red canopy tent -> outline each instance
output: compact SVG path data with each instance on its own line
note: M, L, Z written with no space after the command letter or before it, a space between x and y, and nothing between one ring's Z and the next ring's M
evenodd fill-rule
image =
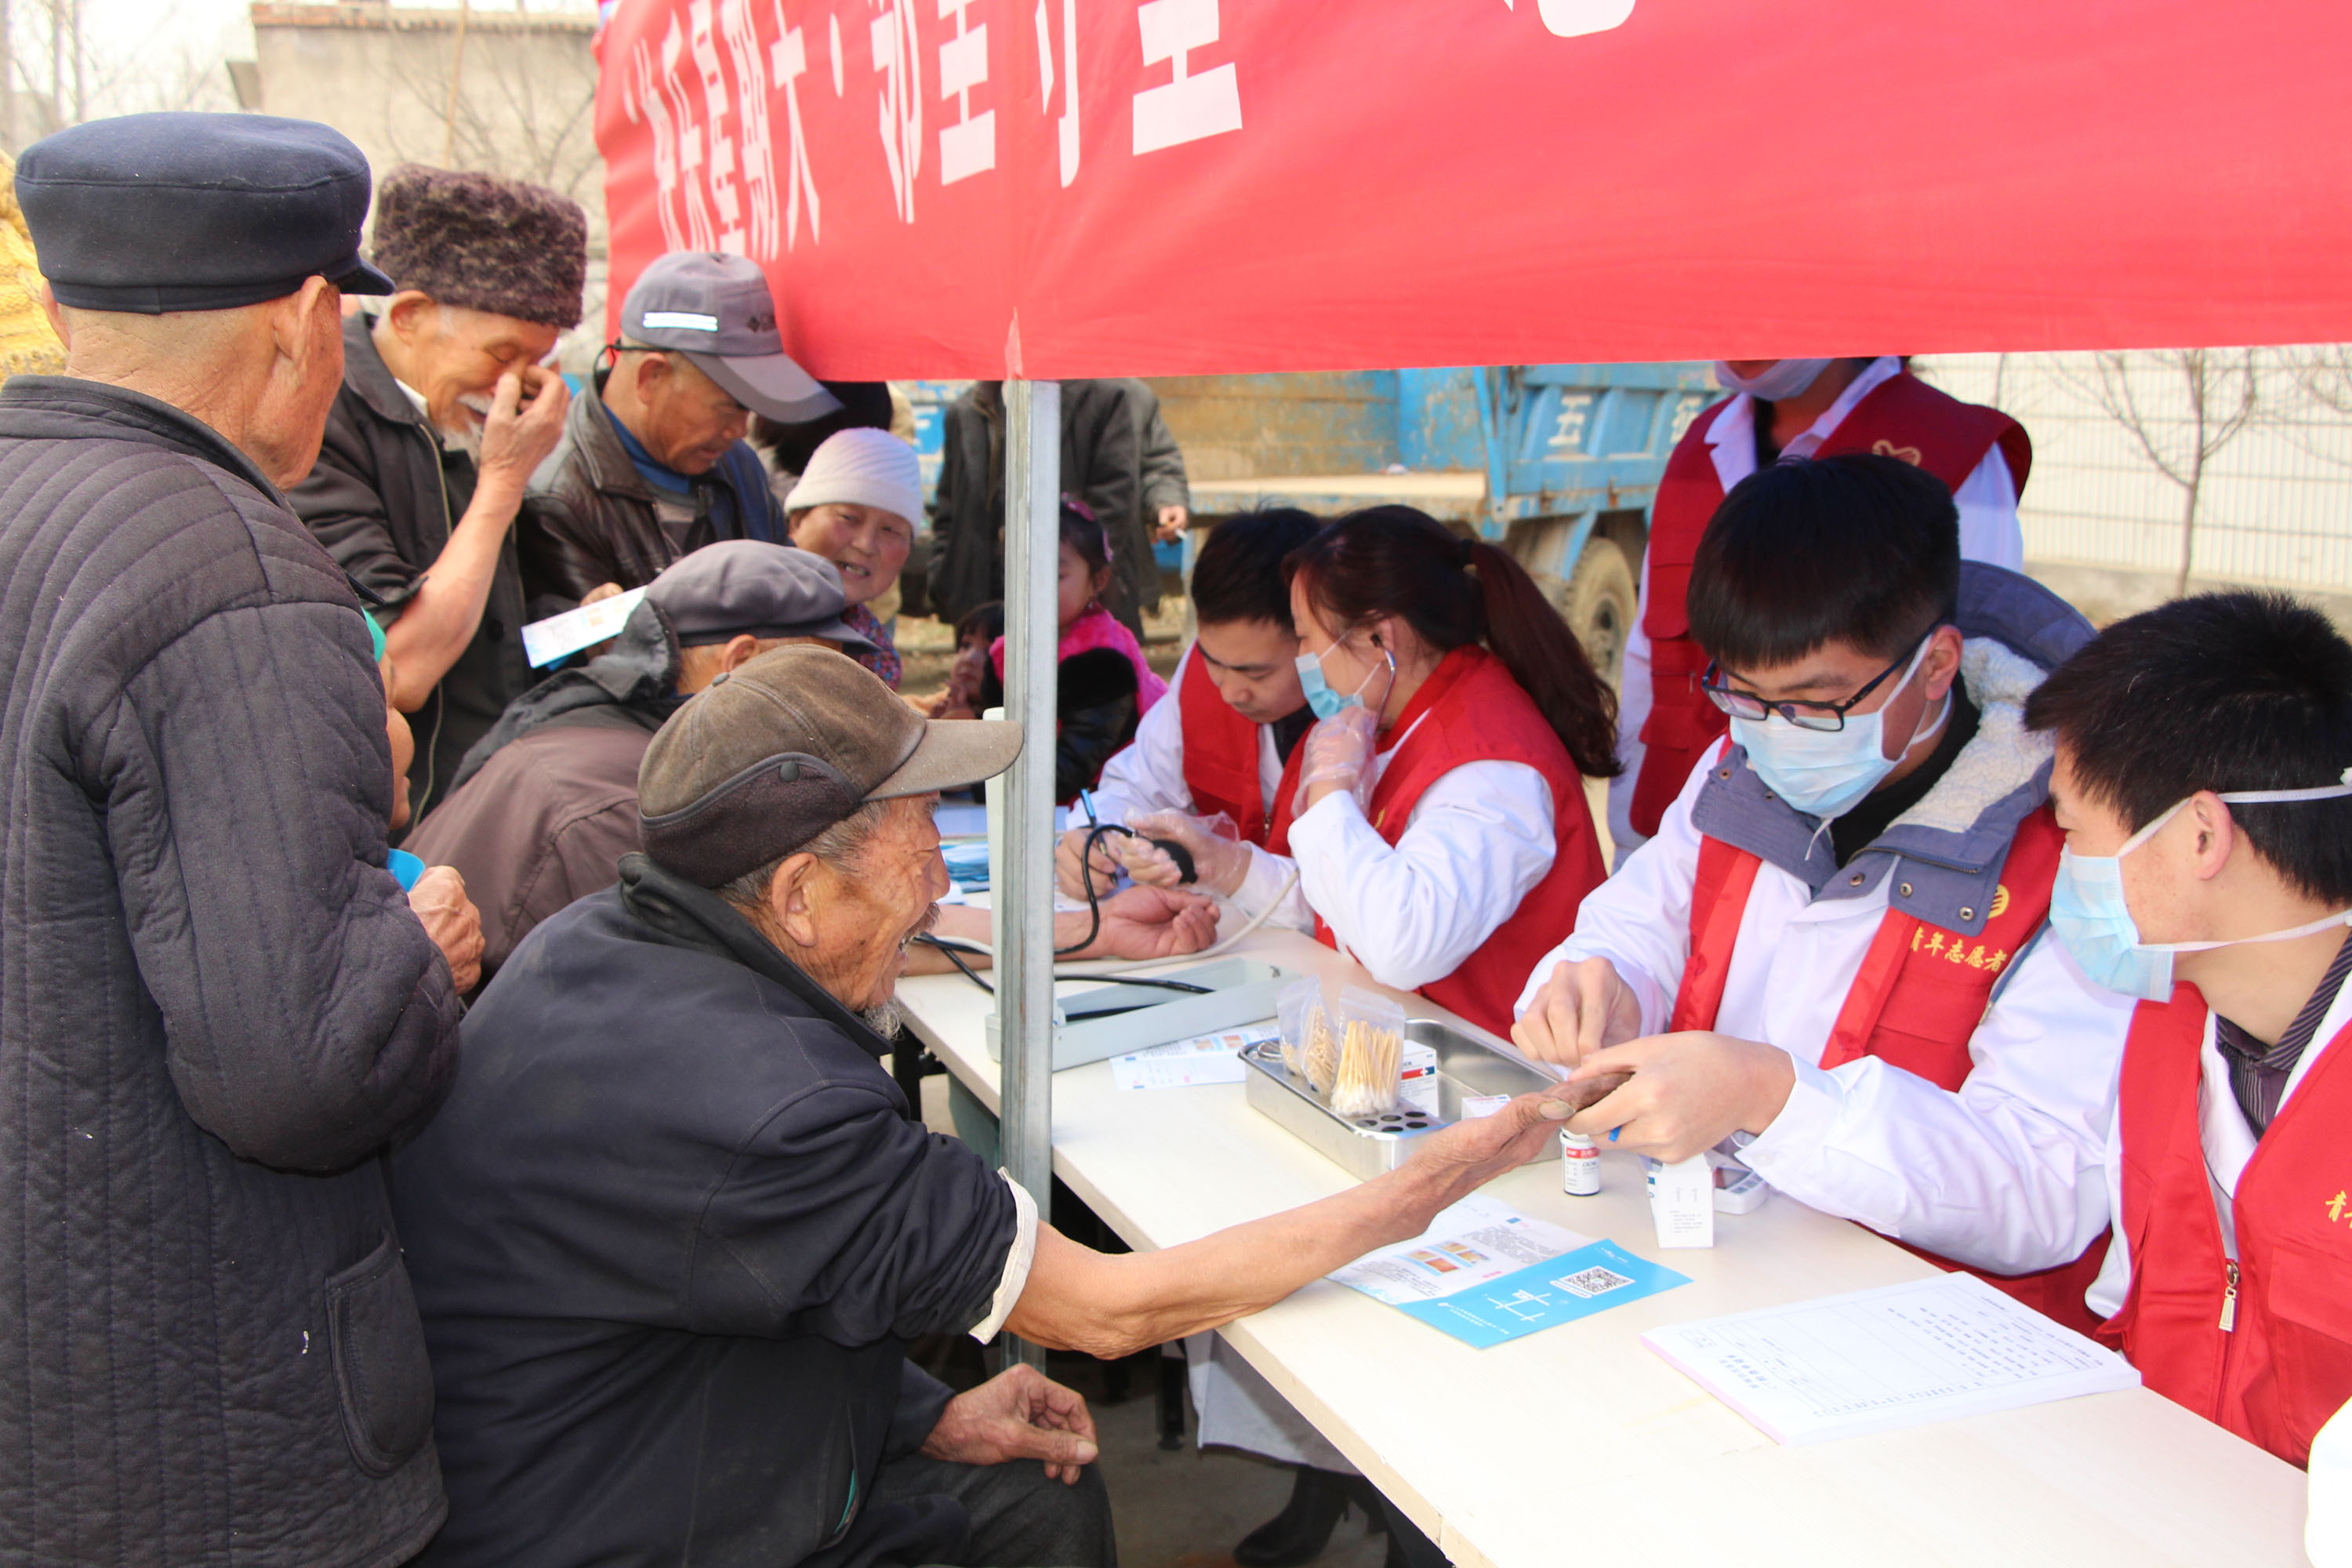
M995 879L1002 1025L1006 1165L1043 1203L1050 1163L1052 617L1055 527L1056 384L1034 377L2352 340L2352 98L2339 79L2352 51L2352 6L2319 0L2235 7L2200 0L1996 0L1929 5L1915 0L616 0L601 35L597 137L607 160L613 302L652 255L693 247L743 251L769 268L791 351L826 377L1007 376L1009 512L1007 693L1031 740L1004 788Z
M602 31L598 138L607 158L614 284L667 248L740 249L771 268L795 353L825 375L1066 376L1902 350L1933 352L2329 341L2352 337L2352 100L2339 76L2352 51L2352 7L2315 2L2236 7L2173 0L1990 0L1974 6L1837 0L1768 7L1745 0L621 0Z

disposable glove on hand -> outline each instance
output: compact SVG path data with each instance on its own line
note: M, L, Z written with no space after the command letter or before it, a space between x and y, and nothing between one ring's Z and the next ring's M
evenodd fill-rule
M1334 717L1318 721L1305 738L1297 796L1293 810L1301 816L1330 793L1344 792L1353 795L1361 807L1367 796L1378 728L1378 714L1365 707L1350 707Z
M1138 816L1128 824L1139 837L1122 837L1116 840L1121 862L1136 883L1169 889L1180 884L1181 872L1174 860L1147 839L1164 838L1181 845L1192 858L1195 873L1194 887L1230 899L1240 888L1249 870L1250 858L1247 847L1235 839L1220 836L1205 821L1181 813L1167 812Z

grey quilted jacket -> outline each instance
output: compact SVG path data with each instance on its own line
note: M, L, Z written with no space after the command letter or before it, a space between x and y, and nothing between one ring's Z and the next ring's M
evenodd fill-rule
M429 1115L454 1074L457 1010L447 970L383 867L392 779L382 697L354 597L340 572L249 461L204 426L154 399L83 380L19 375L0 397L0 1564L351 1564L398 1563L423 1546L443 1517L420 1326L389 1218L380 1151Z

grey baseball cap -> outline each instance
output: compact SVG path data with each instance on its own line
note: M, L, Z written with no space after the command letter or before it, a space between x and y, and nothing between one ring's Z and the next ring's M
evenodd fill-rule
M763 270L748 258L720 253L678 252L660 256L645 268L624 299L621 331L627 341L685 353L697 367L747 408L780 422L803 423L839 410L840 401L783 352L775 306Z
M715 542L687 553L653 578L646 597L661 609L682 647L721 643L741 634L760 638L814 637L839 643L851 653L874 651L872 640L840 619L847 603L839 573L833 563L807 551L761 541L739 540Z
M796 645L759 655L693 698L656 733L644 756L638 781L643 848L658 865L700 886L713 889L796 849L866 803L961 787L1000 773L1020 752L1023 730L1005 721L926 721L871 672L839 653Z

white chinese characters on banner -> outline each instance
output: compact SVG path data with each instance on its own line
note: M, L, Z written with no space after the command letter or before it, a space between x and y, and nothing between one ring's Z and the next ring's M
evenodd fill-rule
M747 227L745 252L758 259L771 259L778 253L776 167L771 132L768 99L750 0L719 0L719 24L730 67L740 135L740 153Z
M869 30L876 72L884 79L879 101L879 128L898 216L910 224L914 219L914 191L922 159L922 102L919 43L912 7L918 0L897 0L872 19Z
M813 244L821 238L820 208L803 122L798 90L799 79L808 71L803 30L786 25L780 1L776 2L777 39L770 50L770 79L772 87L783 94L790 146L786 172L786 247L796 246L803 198L806 205ZM836 21L832 36L836 88L839 80L839 34Z
M978 0L939 0L939 17L944 22L952 19L957 31L940 46L940 98L956 100L959 119L940 131L940 179L944 185L995 167L994 114L992 109L974 115L970 106L972 89L985 85L988 78L987 24L971 24L967 13Z
M680 68L687 52L686 35L674 13L666 30L660 50L661 73L655 85L677 127L677 191L682 200L685 235L689 247L705 251L717 249L717 237L705 185L706 154L706 127L688 106L687 84L681 79Z
M742 202L736 177L738 164L737 143L730 128L730 98L719 60L710 0L692 0L688 7L689 44L701 91L703 112L697 126L698 138L705 149L705 177L716 216L716 249L739 253L743 250Z
M1058 142L1060 184L1066 188L1075 181L1080 160L1079 110L1076 0L1062 0L1062 34L1065 66L1061 72L1062 110L1056 122ZM1044 111L1052 112L1056 76L1048 0L1038 0L1034 17L1041 79L1040 103Z
M1240 129L1243 122L1235 67L1229 62L1198 73L1189 70L1188 52L1218 42L1220 23L1217 0L1148 0L1138 10L1143 63L1149 67L1171 61L1173 79L1134 95L1132 151L1139 155Z

